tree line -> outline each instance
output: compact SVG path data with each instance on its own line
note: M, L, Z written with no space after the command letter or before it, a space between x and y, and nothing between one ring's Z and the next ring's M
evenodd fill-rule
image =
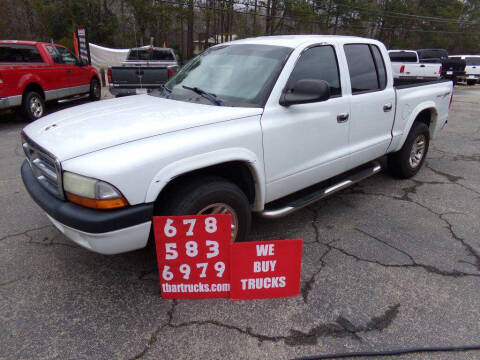
M214 44L237 38L264 35L295 34L339 34L363 36L381 40L390 48L446 48L452 53L480 53L480 0L21 0L0 0L0 39L26 39L57 42L72 47L72 34L76 27L85 25L88 29L89 40L100 45L117 48L126 48L149 44L152 38L155 45L173 47L185 58L191 58L195 52Z

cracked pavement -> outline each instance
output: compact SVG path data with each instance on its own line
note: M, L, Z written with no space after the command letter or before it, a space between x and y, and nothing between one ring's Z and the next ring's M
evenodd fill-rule
M24 156L17 137L24 124L10 116L0 115L0 359L181 359L186 358L217 359L286 359L323 354L431 346L472 345L480 342L480 128L479 89L457 89L448 125L431 145L425 166L415 178L401 181L393 178L385 171L329 198L282 219L272 220L254 219L251 240L304 238L301 291L298 297L233 302L225 299L191 300L165 300L161 298L154 257L146 250L114 256L105 256L89 252L70 242L55 229L24 189L19 171ZM480 351L461 353L414 354L395 358L402 359L479 359Z

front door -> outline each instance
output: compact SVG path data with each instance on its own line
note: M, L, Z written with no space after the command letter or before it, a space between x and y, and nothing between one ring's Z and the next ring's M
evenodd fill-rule
M329 100L313 103L292 105L288 107L282 106L278 103L278 99L268 101L261 119L264 147L264 154L267 188L267 202L277 199L295 191L299 190L336 175L345 171L348 151L349 115L350 111L348 99L343 96L338 62L335 47L330 45L319 45L308 48L301 53L291 74L286 84L285 90L290 92L297 80L306 79L317 79L326 81L330 84L331 96Z
M70 79L70 86L72 94L76 94L86 92L89 90L90 81L89 76L89 72L86 67L82 66L79 60L68 49L61 46L55 46L60 55L63 63L68 66L68 70Z

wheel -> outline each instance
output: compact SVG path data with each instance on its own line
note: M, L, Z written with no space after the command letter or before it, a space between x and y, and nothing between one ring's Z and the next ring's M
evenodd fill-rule
M411 129L403 146L399 151L388 155L388 166L390 171L397 177L405 179L412 177L419 171L423 164L427 154L429 146L429 128L423 122L416 122Z
M247 198L243 192L234 184L220 177L212 176L205 176L189 182L182 183L175 187L165 203L156 213L156 215L196 215L219 214L230 214L232 218L232 241L245 241L249 232L251 224L251 215L250 206Z
M21 111L22 114L25 119L30 122L34 121L40 118L44 114L45 110L45 102L42 96L38 93L34 91L27 91L23 96L22 100Z
M93 78L91 81L90 86L90 100L95 101L100 100L101 96L101 87L98 79L97 78Z
M467 85L471 85L469 86L474 85L475 85L477 81L475 80L467 80Z

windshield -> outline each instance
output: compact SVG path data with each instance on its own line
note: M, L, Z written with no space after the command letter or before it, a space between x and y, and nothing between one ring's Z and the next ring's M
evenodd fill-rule
M214 95L226 106L251 107L263 107L284 64L292 49L286 47L278 46L243 44L217 46L209 49L200 55L193 59L165 84L163 91L157 91L150 93L155 96L166 97L175 100L213 104L209 100L193 92L187 88L196 88Z

